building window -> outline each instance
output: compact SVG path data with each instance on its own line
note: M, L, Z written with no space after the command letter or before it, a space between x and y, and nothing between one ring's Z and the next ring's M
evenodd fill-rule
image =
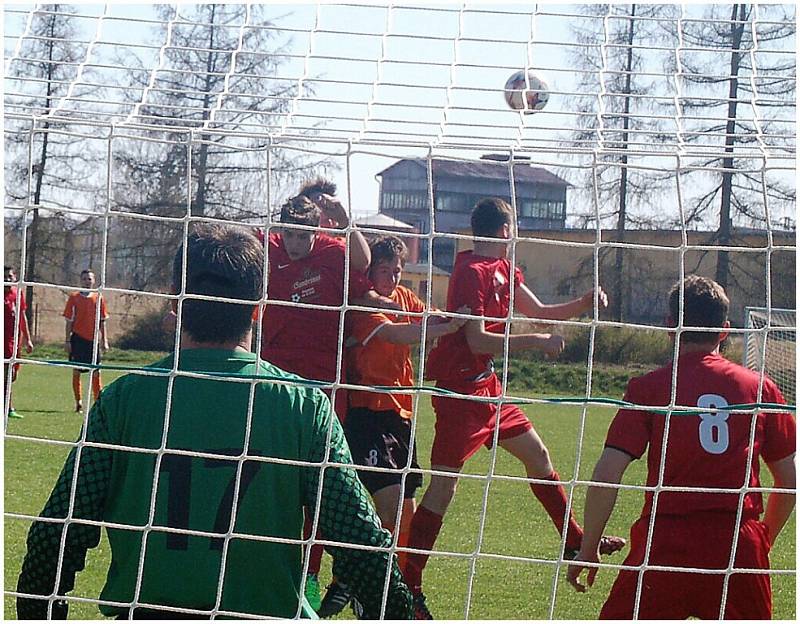
M381 198L381 210L390 212L393 211L419 211L428 209L428 197L427 193L419 192L406 192L384 191Z
M533 217L542 219L561 220L565 219L565 202L558 200L530 199L523 199L520 203L520 214L524 217Z
M454 264L454 258L456 246L454 239L446 238L436 238L433 243L432 263L436 266L447 270L451 270Z
M447 193L437 193L435 200L436 210L440 211L459 212L465 211L465 199L462 195Z

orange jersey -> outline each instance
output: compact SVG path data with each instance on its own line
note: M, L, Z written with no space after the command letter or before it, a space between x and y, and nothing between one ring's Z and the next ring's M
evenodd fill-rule
M350 319L348 336L357 341L356 345L347 350L347 366L348 382L360 385L406 387L413 385L414 374L408 345L393 344L381 338L380 329L388 323L419 322L420 317L408 317L387 312L383 313L354 312ZM404 418L411 418L413 409L413 398L411 394L394 394L351 390L349 394L350 407L365 407L375 411L395 410ZM403 310L411 312L423 312L424 304L410 289L399 285L390 298L401 305Z
M67 319L72 321L72 332L86 340L94 341L95 321L95 316L97 308L97 301L99 294L95 292L91 292L85 295L79 292L75 292L68 298L63 315ZM105 321L108 317L104 298L100 297L100 319Z

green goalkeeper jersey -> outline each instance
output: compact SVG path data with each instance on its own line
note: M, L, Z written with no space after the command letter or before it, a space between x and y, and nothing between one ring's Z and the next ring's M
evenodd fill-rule
M80 519L105 522L113 556L99 607L105 615L125 614L131 607L157 610L171 607L198 610L223 615L315 616L301 597L303 505L316 510L319 484L323 484L319 505L319 527L326 540L385 548L391 545L390 533L382 530L365 491L352 468L335 465L322 468L320 463L353 464L348 448L327 397L317 389L291 384L248 381L257 378L299 379L243 351L192 349L180 353L179 370L196 374L170 378L155 373L173 368L171 356L138 373L127 374L106 388L90 412L84 443L72 449L41 517L67 519L77 462L77 480L64 548L59 587L55 586L64 522L34 522L17 590L26 594L62 596L73 588L75 572L83 568L87 549L99 544L100 525L80 523ZM352 587L369 618L380 615L387 570L391 575L385 613L386 618L405 618L411 615L411 597L387 551L331 547L335 575ZM46 618L49 600L19 597L19 618ZM64 601L52 601L54 618L67 615Z

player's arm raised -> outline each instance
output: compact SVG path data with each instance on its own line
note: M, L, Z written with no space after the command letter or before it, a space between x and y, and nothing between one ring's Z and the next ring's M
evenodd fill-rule
M503 355L505 346L505 336L501 334L486 331L483 320L470 320L465 325L465 333L469 347L475 353L479 353L495 355ZM542 351L550 356L556 356L564 349L564 338L558 335L546 333L532 333L528 334L513 334L509 336L509 350L512 352L531 349L536 349Z
M770 544L773 545L795 506L795 495L790 493L770 492L763 521L768 527ZM766 464L773 477L775 488L796 489L796 478L795 453L785 458Z
M354 228L350 234L349 245L350 269L366 273L371 260L369 245L363 235L358 229ZM325 216L331 221L336 223L339 228L346 229L350 223L349 217L343 205L334 197L324 194L317 194L311 198L321 209Z
M590 290L580 297L564 303L556 304L543 304L525 284L519 284L515 290L515 310L529 317L554 320L566 320L578 316L593 309L595 294L595 289ZM601 287L596 288L599 310L605 309L608 304L607 296Z
M599 563L599 545L609 518L615 506L618 490L614 487L590 486L587 491L584 511L583 536L581 547L575 561L593 563ZM633 458L625 452L606 446L593 472L592 481L600 483L619 484L626 469ZM577 592L584 592L593 585L598 568L576 564L568 566L567 579ZM584 569L588 569L586 584L581 583L579 577Z

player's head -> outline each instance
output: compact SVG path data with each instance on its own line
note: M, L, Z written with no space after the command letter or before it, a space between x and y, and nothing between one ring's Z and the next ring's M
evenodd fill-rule
M336 195L337 189L336 184L322 177L317 177L316 179L310 180L304 183L298 194L307 197L316 204L319 203L320 195L327 195L332 197Z
M510 238L513 219L513 212L508 203L499 198L484 198L479 201L472 210L471 219L472 232L474 236L506 239Z
M696 275L689 275L682 280L684 293L683 300L683 325L695 327L713 327L718 328L729 327L728 316L729 300L723 288L714 280ZM683 343L716 345L724 339L727 333L718 329L710 332L692 331L685 331L681 333L681 339ZM677 326L680 312L680 292L681 282L679 281L671 289L669 293L669 315L668 322L673 326Z
M6 265L4 268L4 282L15 282L17 278L16 279L16 274L14 268ZM10 290L11 286L10 284L4 284L4 289L6 292Z
M93 270L88 268L81 271L80 276L80 280L82 288L89 289L94 288L96 281L95 274Z
M401 239L393 235L379 236L370 243L371 260L369 268L369 277L375 290L379 294L387 297L392 295L400 282L408 251L406 246Z
M320 222L321 212L318 206L305 195L300 194L286 201L280 210L280 223L294 224L318 227ZM286 228L282 232L282 238L284 247L291 260L301 259L309 255L313 246L315 235L314 231Z
M188 235L186 247L185 291L187 295L196 294L253 301L247 304L186 298L183 303L181 319L182 328L194 341L206 343L219 343L240 340L251 327L253 306L262 297L263 275L263 246L253 234L243 228L217 224L205 224L197 227ZM173 264L173 293L179 293L184 282L183 265L183 245L176 252Z

